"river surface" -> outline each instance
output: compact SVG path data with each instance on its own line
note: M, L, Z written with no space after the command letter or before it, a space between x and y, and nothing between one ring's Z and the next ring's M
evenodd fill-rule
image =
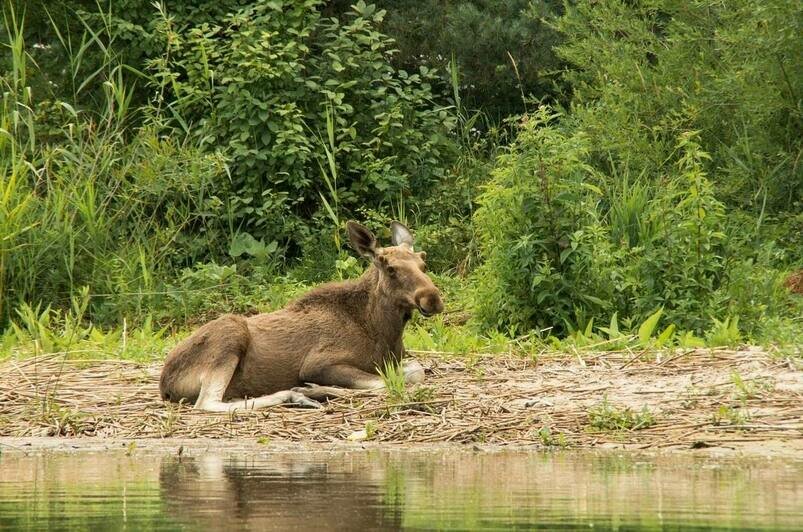
M584 452L539 453L519 451L475 452L465 449L424 451L386 450L280 453L227 452L218 450L166 454L140 451L0 453L0 530L316 530L500 530L523 529L672 530L799 530L803 525L803 461L791 459L724 459L680 454L651 456Z

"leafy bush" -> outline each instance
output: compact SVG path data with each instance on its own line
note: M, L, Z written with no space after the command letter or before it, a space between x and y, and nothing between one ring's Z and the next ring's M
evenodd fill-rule
M479 201L475 221L485 261L477 273L478 318L487 326L511 330L550 329L560 334L585 327L588 322L609 323L614 312L631 324L642 322L658 308L663 308L666 320L684 329L703 331L715 316L735 315L760 298L773 299L776 293L772 285L756 285L749 303L737 289L738 280L760 274L753 264L728 264L726 243L724 206L717 200L702 164L709 156L701 150L695 132L683 133L678 140L675 167L659 188L605 186L609 182L628 183L629 179L613 178L594 168L587 138L582 132L560 127L554 123L558 115L545 108L525 120L508 154L499 157L493 177ZM742 318L760 319L755 310Z
M654 308L664 307L668 321L684 328L701 330L710 319L710 314L718 314L722 309L714 297L727 272L722 257L724 214L723 206L714 195L712 186L701 164L709 156L700 149L694 133L684 133L679 137L677 171L666 180L663 190L650 207L663 222L653 236L639 246L630 248L634 253L622 267L635 270L632 312L639 317Z
M167 322L203 323L224 313L251 314L276 310L301 293L309 289L309 285L277 276L275 270L248 263L230 265L221 265L214 263L198 263L181 271L179 276L165 285L164 299L151 308L154 318L160 321Z
M744 208L762 216L775 211L800 211L803 189L799 159L803 129L803 78L791 74L802 70L799 37L800 4L779 1L739 0L725 4L709 0L682 2L667 0L646 3L581 1L569 4L556 25L566 40L555 50L571 67L565 77L573 92L573 112L591 139L599 165L611 160L627 163L635 175L644 172L647 179L660 179L678 136L685 131L699 131L701 147L712 156L707 168L721 201L729 206Z
M71 143L42 151L40 166L33 166L22 158L12 161L11 167L0 168L0 184L14 188L9 209L16 213L15 230L0 253L2 271L7 283L3 296L6 300L63 304L80 286L88 286L107 310L115 309L115 315L139 312L149 299L148 293L160 290L162 272L168 272L214 253L226 229L219 221L224 215L221 200L214 195L215 181L224 176L222 160L159 137L151 130L141 130L130 143L125 144L120 133L99 134L92 123L73 123L76 133ZM94 312L100 312L99 305L93 305Z
M59 88L51 84L27 84L44 75L31 60L22 30L24 23L12 10L5 17L12 61L0 75L4 96L0 113L0 278L0 325L15 315L13 307L23 302L52 308L65 307L81 287L88 287L91 301L86 316L99 320L143 313L172 272L195 261L221 256L230 231L223 200L216 194L226 180L226 161L217 153L204 151L179 137L166 136L156 122L134 129L129 127L131 90L114 53L105 45L111 37L86 30L78 56L85 53L99 57L102 63L92 77L82 81L103 80L97 108L83 109L75 92L69 100L58 99ZM67 53L68 75L78 74L80 59Z
M552 123L559 116L544 107L523 122L517 139L506 154L499 157L490 182L479 199L480 207L474 216L484 260L477 274L478 318L488 325L504 328L543 328L555 326L555 320L574 319L574 308L610 308L610 299L603 295L610 287L597 283L601 278L586 274L590 261L596 261L605 254L593 250L606 239L597 230L595 206L601 192L594 182L592 169L584 162L589 147L582 135L569 136Z
M560 38L557 32L543 21L560 12L561 2L549 0L469 0L458 2L444 2L436 0L384 0L376 3L389 11L380 28L395 39L400 52L392 58L394 64L407 70L417 70L420 65L436 66L444 76L441 83L450 90L449 65L453 59L462 74L460 89L465 106L472 109L480 109L490 116L493 123L498 123L511 114L524 112L524 98L556 97L555 77L552 73L559 70L561 63L552 49ZM338 12L353 2L336 0L333 4Z
M565 13L556 24L566 40L556 50L571 67L563 77L573 90L572 105L558 121L544 110L527 117L509 154L500 157L474 219L485 261L478 275L478 318L488 326L517 330L550 327L559 333L589 328L591 323L607 323L615 311L626 325L640 322L660 307L669 323L699 333L728 323L730 337L759 331L761 322L773 316L793 315L797 306L779 286L784 269L798 267L802 247L795 231L795 214L803 203L803 180L800 176L801 128L800 81L787 75L799 69L801 56L793 20L799 19L800 7L789 3L743 0L727 7L713 1L677 2L670 0L641 4L588 1L566 4Z
M152 67L170 104L188 125L189 133L208 147L223 147L230 158L231 183L227 194L236 225L257 237L299 244L309 232L309 221L320 208L320 192L327 190L321 173L335 167L333 189L340 208L350 210L361 205L380 205L403 195L425 190L441 177L454 145L447 135L455 123L449 112L434 105L430 85L435 73L423 66L415 74L393 69L389 64L392 41L376 30L385 13L358 1L346 22L320 17L320 0L254 3L213 22L204 22L178 34L167 19L162 27L168 47L166 53ZM334 128L328 140L327 115Z

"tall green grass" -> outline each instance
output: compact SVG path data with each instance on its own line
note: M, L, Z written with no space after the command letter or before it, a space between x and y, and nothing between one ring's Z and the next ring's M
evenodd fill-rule
M69 102L41 89L36 93L30 79L40 75L26 50L23 18L10 7L3 12L10 62L0 78L3 100L0 109L0 325L18 316L14 309L24 302L34 306L66 307L82 287L90 287L88 316L98 319L118 319L127 315L145 315L155 299L164 296L165 283L186 266L224 253L219 242L229 242L225 201L214 194L226 180L225 160L219 155L204 153L162 129L158 114L150 113L147 120L134 121L131 106L133 86L142 75L122 65L108 43L113 40L107 23L96 31L87 22L81 43L73 44L55 28L73 82ZM83 80L76 77L87 69L81 63L90 52L103 60ZM90 99L84 97L91 84L98 88ZM94 105L82 106L82 101L94 101Z

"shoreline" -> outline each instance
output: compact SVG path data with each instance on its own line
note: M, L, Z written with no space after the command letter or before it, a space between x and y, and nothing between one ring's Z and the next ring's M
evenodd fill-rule
M548 448L537 445L517 445L441 443L422 444L418 443L361 442L315 443L287 441L279 441L263 444L250 440L233 439L187 438L144 439L40 437L0 437L0 456L7 455L108 453L123 454L128 456L153 455L197 456L207 454L246 454L257 457L277 454L298 455L342 454L367 452L423 454L432 453L473 453L477 454L518 453L604 455L621 454L633 457L653 458L663 456L691 456L715 460L755 460L764 459L803 462L803 441L767 440L758 445L708 447L695 449L687 448L640 448L632 445L604 444L594 447Z

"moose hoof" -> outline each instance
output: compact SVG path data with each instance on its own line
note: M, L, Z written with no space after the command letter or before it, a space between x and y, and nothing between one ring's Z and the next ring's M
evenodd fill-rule
M423 382L425 377L425 371L422 365L416 361L408 361L404 366L405 381L410 384L419 384Z
M314 408L318 409L324 407L320 403L307 397L303 394L292 390L288 402L302 407L309 408Z

